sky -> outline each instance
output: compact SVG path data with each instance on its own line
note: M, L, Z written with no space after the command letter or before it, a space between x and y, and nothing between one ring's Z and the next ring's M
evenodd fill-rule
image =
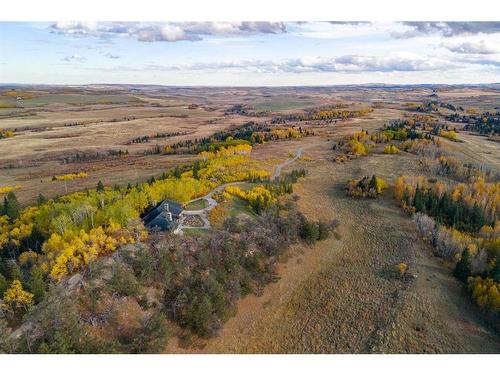
M51 84L148 84L190 86L268 86L361 84L371 83L405 84L441 83L445 84L500 83L500 22L154 22L0 22L0 83Z

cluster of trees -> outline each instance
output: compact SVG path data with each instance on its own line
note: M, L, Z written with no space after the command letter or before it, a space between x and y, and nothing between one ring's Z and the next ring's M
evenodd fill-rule
M150 142L151 139L160 139L173 137L177 136L186 135L187 133L188 132L183 132L177 131L179 132L160 133L156 133L156 134L151 136L147 135L136 137L132 139L126 143L127 145L131 144L146 143Z
M111 270L112 279L103 286L100 271L105 268L97 261L92 266L97 270L85 276L86 282L82 288L82 293L69 293L64 285L54 285L47 292L46 298L38 304L30 308L26 316L27 323L23 327L23 334L18 337L11 337L5 321L0 318L0 353L74 354L79 353L156 353L161 352L168 340L165 314L160 311L140 306L138 302L125 299L117 299L117 297L131 296L139 293L139 269L134 269L121 260L112 261ZM124 310L128 312L124 317Z
M249 155L251 148L249 145L230 146L226 149L222 149L213 153L205 151L199 154L201 161L195 164L192 170L184 173L183 176L187 177L192 176L201 180L212 181L216 181L220 183L224 183L247 180L252 181L263 181L269 179L269 171L255 167Z
M23 186L19 185L14 185L12 186L0 186L0 194L6 194L10 192L12 192L21 188Z
M417 132L417 128L421 125L419 121L414 119L400 119L398 120L394 120L384 125L383 129L379 134L386 137L386 142L392 140L401 141L405 141L408 139L420 139L424 136L421 132Z
M0 218L5 216L4 221L14 220L18 218L21 208L20 204L15 194L12 189L10 190L5 190L9 192L4 198L2 203L0 203ZM0 247L2 246L2 242L0 240ZM0 235L5 235L5 233L0 233Z
M421 139L408 140L400 143L399 148L404 151L412 153L419 156L428 157L434 159L438 157L444 153L441 149L441 141L432 136L428 134Z
M355 155L359 155L361 156L366 155L370 152L371 148L371 146L367 143L360 141L356 139L351 139L348 143L348 144L350 148L350 152Z
M500 183L487 183L481 178L470 184L458 184L451 188L440 182L431 184L422 176L414 178L401 176L396 179L395 186L395 197L402 203L405 208L418 212L422 212L436 218L438 222L466 232L476 232L484 225L492 225L500 216Z
M301 127L279 127L275 126L271 127L267 125L250 122L230 131L226 134L216 133L214 136L218 143L238 140L239 141L246 141L252 144L260 144L275 140L297 138L314 135L314 132L308 129ZM210 144L203 147L206 149L209 149L214 146Z
M477 111L473 111L473 112L463 115L456 113L446 116L446 120L451 121L449 122L465 123L464 130L476 132L483 135L487 135L500 134L500 112L492 113L487 111L477 115Z
M452 140L456 140L457 136L457 132L454 130L446 130L442 128L439 128L438 132L437 130L437 135Z
M381 194L389 186L387 182L381 178L376 176L377 175L372 175L372 177L366 176L360 179L353 179L348 181L345 188L349 196L357 198L363 198L367 197L374 198Z
M322 120L341 119L345 119L352 118L361 117L373 112L373 108L364 108L366 109L352 110L342 110L338 109L330 110L322 110L314 111L311 113L309 118L312 120Z
M1 130L0 128L0 139L4 138L8 138L13 136L14 135L13 131L9 130Z
M247 143L243 143L232 146L219 147L211 151L203 151L199 153L199 157L205 161L209 159L219 158L228 156L241 155L246 155L250 154L252 150L252 146Z
M342 149L346 145L348 146L346 151L354 155L367 155L375 144L385 143L389 143L393 141L401 141L399 149L396 145L391 144L384 148L384 153L398 153L400 148L407 152L413 145L418 144L420 140L429 139L433 138L429 135L425 135L421 132L416 130L417 126L414 119L407 119L403 120L395 120L385 125L381 130L371 134L365 130L358 131L348 136L346 140L334 145L334 150L338 148Z
M52 181L63 181L66 193L67 193L67 182L76 179L85 178L89 175L85 172L78 172L76 173L71 173L62 175L54 176L52 177Z
M285 216L283 207L280 214L276 211L267 211L265 215L259 216L252 220L241 221L235 218L226 219L225 230L212 235L203 245L189 251L167 248L159 251L167 251L171 258L169 276L165 281L164 305L169 316L183 326L204 337L213 336L234 311L236 300L249 293L257 292L268 283L276 279L276 263L279 257L292 244L301 240L311 242L326 238L330 229L328 224L310 222L293 207L289 207Z
M307 175L307 171L302 168L300 169L295 169L290 172L280 176L271 182L265 184L266 189L272 192L275 196L279 196L293 193L293 184L297 182L299 178L305 177Z
M384 146L383 153L386 154L398 154L400 151L397 147L391 144L385 147Z
M318 121L320 120L325 121L329 121L344 120L350 118L354 118L361 117L373 112L373 108L363 108L365 109L353 110L329 109L328 110L322 109L317 109L310 111L306 113L300 113L283 115L277 116L272 118L271 123L274 124L284 124L288 122L312 121Z
M478 276L468 278L468 287L473 299L480 308L487 311L491 316L491 321L496 322L497 328L500 320L500 277L492 278L484 278ZM495 276L500 274L500 270L495 275ZM497 270L499 270L500 266L497 266Z
M244 190L237 186L227 186L224 191L225 197L236 196L248 202L249 204L256 213L260 214L265 211L270 207L277 202L276 198L272 192L262 185L257 186L249 190Z
M170 154L199 153L205 151L215 151L222 148L243 144L261 144L269 141L281 139L297 138L314 134L311 130L300 127L283 127L270 126L253 122L248 122L228 130L218 132L209 137L180 141L171 145L164 146L156 145L151 149L145 151L145 154Z
M125 150L117 149L119 150L112 149L102 152L79 152L74 155L69 156L65 156L61 158L61 162L66 164L71 163L81 163L86 162L106 159L113 158L118 158L123 157L129 155L129 151Z
M433 218L421 212L414 215L414 220L424 237L432 243L437 255L456 262L453 275L466 284L473 300L485 313L490 322L500 330L500 301L498 292L500 291L500 221L497 220L494 226L485 225L477 232L468 234L453 228L449 228L436 222Z
M224 114L227 115L235 114L254 117L264 116L264 115L268 114L269 111L257 111L253 109L246 106L240 104L236 104L228 108L224 111Z
M186 168L177 168L158 179L152 178L147 182L133 186L109 188L99 182L96 188L63 196L55 200L39 199L39 204L22 210L13 192L8 193L0 210L0 273L7 286L17 280L28 286L28 292L35 294L35 300L46 291L48 282L61 280L64 276L83 269L103 255L113 252L121 245L141 242L147 234L139 217L150 207L165 199L170 199L183 203L203 195L221 183L233 181L252 180L259 181L268 179L269 172L254 168L250 159L251 146L244 144L220 149L204 160L204 155L200 155L201 160ZM82 177L76 174L68 174L63 179Z
M118 254L105 263L97 259L91 261L80 293L70 296L61 284L45 290L45 296L40 303L30 309L27 319L31 323L19 340L6 339L2 341L2 331L5 327L0 320L0 351L14 352L63 353L129 352L136 353L162 351L168 337L164 318L169 318L198 335L208 337L215 335L225 321L233 314L237 300L248 293L259 293L264 286L276 279L276 265L280 257L290 245L302 241L310 244L326 238L337 223L313 222L304 217L297 209L295 204L289 202L284 205L271 207L260 215L242 220L233 217L225 220L223 230L207 234L203 241L187 237L168 236L151 246L144 244L135 244L120 248ZM13 297L20 308L30 305L36 297L32 292L24 290L16 281L9 288L7 303ZM147 302L146 293L152 286L161 297L161 304ZM121 310L134 311L123 320ZM121 305L119 301L123 301L128 305Z
M499 177L494 173L490 169L480 165L476 165L468 163L464 164L458 159L452 156L448 155L443 151L443 153L431 161L427 160L428 169L432 171L439 176L445 176L453 178L455 180L465 182L473 181L481 178L486 181L490 181Z
M499 309L498 288L500 280L500 182L486 183L483 178L473 179L466 184L462 183L457 184L451 188L440 182L431 183L422 177L410 178L402 176L397 179L395 185L395 195L402 203L404 207L415 213L414 219L422 234L433 244L437 255L455 261L456 265L453 273L460 280L467 284L473 299L492 319L498 325Z
M455 112L458 111L464 111L464 109L462 106L458 106L458 107L451 103L447 102L440 102L439 105L442 108L446 108Z
M406 108L413 111L421 112L426 113L437 112L439 107L438 108L439 104L438 101L426 101L428 102L420 103L416 103L410 102L405 104Z
M54 181L67 181L82 178L88 177L88 174L85 172L75 172L77 173L72 173L61 175L53 176L52 179Z

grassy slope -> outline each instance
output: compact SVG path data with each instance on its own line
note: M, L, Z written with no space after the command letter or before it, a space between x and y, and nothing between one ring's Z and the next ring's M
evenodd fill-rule
M280 281L267 287L261 297L248 296L239 303L237 315L226 324L219 337L204 343L203 352L316 353L355 353L364 352L415 353L500 352L500 341L482 325L478 314L461 287L440 260L432 256L430 247L419 238L415 227L410 218L399 209L389 194L380 200L358 201L346 197L343 191L344 182L353 176L375 173L389 180L400 173L417 173L415 158L407 155L390 156L380 155L359 159L343 165L334 164L323 158L328 147L322 146L311 152L317 161L309 166L310 174L294 191L300 196L299 205L310 217L326 219L338 218L341 223L341 240L330 239L310 249L296 249L296 255L280 267ZM406 262L417 278L410 281L403 281L392 274L392 267L398 262ZM201 347L179 349L174 338L166 350L170 352L197 352Z

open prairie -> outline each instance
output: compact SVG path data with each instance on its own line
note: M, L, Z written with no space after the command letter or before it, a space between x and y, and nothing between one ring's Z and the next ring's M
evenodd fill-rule
M375 107L374 112L362 119L346 120L341 129L333 128L338 132L347 132L360 126L375 128L406 113L405 103L431 99L435 89L423 86L409 87L366 87L348 86L316 88L301 87L291 88L176 88L141 86L85 86L81 87L36 87L21 89L3 88L0 92L0 102L4 104L0 117L0 129L13 131L15 137L0 139L0 185L20 185L19 196L24 203L31 202L41 191L50 196L93 186L100 180L110 185L140 181L175 165L192 160L190 155L170 155L146 154L156 146L162 147L179 142L207 137L216 132L251 121L269 123L274 116L301 113L316 108L336 108L348 110ZM439 88L439 98L445 102L449 100L466 107L487 108L491 109L498 105L498 90L493 87L482 88L445 86ZM483 142L476 137L463 135L471 150L470 157L489 163L498 163L497 145L493 142ZM81 171L87 172L89 178L68 182L65 187L51 181L52 176ZM148 137L147 142L132 142L142 137ZM319 124L312 122L306 125L313 128ZM304 125L290 121L289 125Z
M412 216L416 209L395 198L398 177L404 175L430 184L484 181L497 185L500 172L500 141L491 134L484 134L471 127L472 114L488 113L498 122L499 86L364 86L252 88L182 88L154 86L93 86L73 87L3 87L0 91L0 130L11 134L0 139L0 187L12 186L23 207L34 204L40 194L49 199L95 187L99 182L119 193L145 190L144 186L125 186L147 181L152 187L157 179L221 185L212 191L197 190L183 202L186 210L201 215L183 230L183 237L156 232L141 246L140 235L127 246L159 256L167 249L169 268L160 262L145 276L136 269L145 265L133 263L134 291L114 291L117 285L132 283L129 278L119 279L116 266L106 281L114 285L98 292L120 306L123 322L107 321L101 310L89 329L103 340L111 323L115 332L133 332L132 316L148 317L157 312L170 317L165 324L171 338L158 349L166 353L500 353L500 339L495 321L471 300L469 290L452 274L460 257L437 256L434 244L420 232ZM186 290L206 281L211 271L197 269L217 261L195 249L207 245L217 252L242 238L241 229L231 220L260 220L267 217L261 206L252 205L252 189L280 189L289 189L269 199L282 210L294 204L308 223L332 223L332 233L326 239L290 242L289 249L247 267L267 275L250 288L242 278L235 289L213 292L231 301L219 314L214 301L209 314L198 305L198 310L179 318L179 305L188 299ZM241 148L245 158L251 142L251 161L244 169L259 168L269 183L280 183L280 177L303 173L288 186L288 179L278 188L253 177L224 179L234 165L223 165L215 177L200 176L200 160L207 163L221 151ZM350 179L360 180L365 176L382 179L387 185L374 199L347 196L346 185ZM91 309L89 300L94 290L94 274L82 271L81 310ZM129 258L117 249L117 257L106 254L104 263L123 262ZM230 284L231 273L225 269L217 271L217 282ZM183 279L187 271L178 268L180 263L199 279L189 283ZM483 272L492 272L494 259L483 263ZM256 240L245 256L265 246ZM485 174L471 181L464 171ZM168 253L174 247L182 248L182 255ZM396 265L405 265L399 276L394 270ZM210 325L198 325L201 315ZM180 292L169 288L181 282ZM69 284L67 270L61 280ZM231 257L224 268L237 261ZM65 225L53 219L50 225ZM398 150L390 153L389 143ZM232 185L234 197L228 200ZM482 255L476 246L474 255Z

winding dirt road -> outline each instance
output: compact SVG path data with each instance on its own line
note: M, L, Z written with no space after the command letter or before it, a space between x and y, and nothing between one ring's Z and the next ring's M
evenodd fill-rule
M226 187L231 186L245 184L244 180L239 182L233 182L220 185L202 197L194 199L188 202L189 203L199 200L204 200L208 203L205 208L197 210L186 210L182 212L180 223L173 233L182 235L184 229L210 229L211 225L208 218L209 212L215 208L219 203L212 197L215 193L223 191ZM271 180L274 180L280 176L282 169L299 159L302 155L302 148L299 148L295 153L294 157L287 159L282 163L275 166L273 174L271 176ZM185 218L191 216L199 216L203 222L203 226L189 226L183 224Z

